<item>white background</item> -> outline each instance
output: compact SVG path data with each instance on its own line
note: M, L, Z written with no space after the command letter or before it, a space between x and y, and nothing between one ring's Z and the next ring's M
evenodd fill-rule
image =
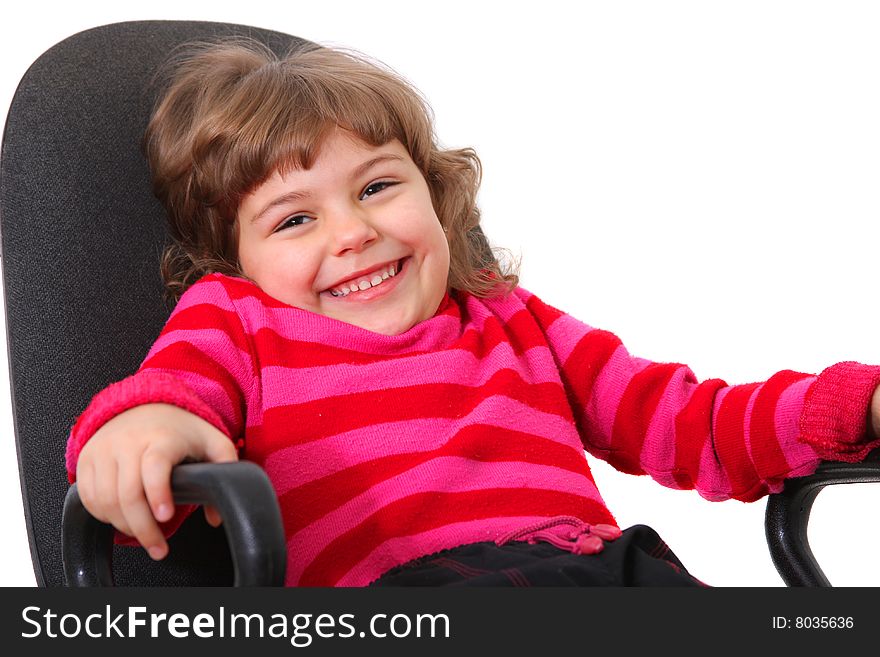
M750 0L737 2L457 2L420 3L391 1L188 2L153 0L140 6L118 2L12 3L0 25L0 107L5 110L22 74L36 57L60 40L83 29L122 20L179 19L237 22L284 31L321 43L356 48L391 65L423 91L436 111L438 136L447 147L475 146L486 168L480 200L489 239L522 257L522 285L587 323L616 332L633 353L657 360L689 363L701 379L717 377L734 384L763 380L782 368L815 373L839 359L880 363L875 259L880 223L880 8L874 2ZM591 459L601 491L622 526L645 522L656 528L695 575L716 586L781 586L764 542L763 503L708 503L693 492L668 491L647 478L622 475ZM815 551L833 584L878 585L873 559L880 494L864 485L826 490L817 500L811 532ZM2 527L0 585L34 585L21 505L6 372L0 378L0 523Z

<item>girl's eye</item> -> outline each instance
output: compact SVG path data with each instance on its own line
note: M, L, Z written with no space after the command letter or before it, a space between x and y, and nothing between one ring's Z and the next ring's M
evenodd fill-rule
M274 232L279 232L286 229L303 225L311 222L316 219L307 215L292 215L281 222ZM360 197L361 200L376 194L389 187L398 184L396 181L378 181L370 184L365 188Z
M361 199L371 196L385 189L398 183L394 182L388 181L379 181L372 183L365 188L361 196Z
M304 215L294 215L284 219L274 231L277 232L285 229L302 225L314 221L314 218Z

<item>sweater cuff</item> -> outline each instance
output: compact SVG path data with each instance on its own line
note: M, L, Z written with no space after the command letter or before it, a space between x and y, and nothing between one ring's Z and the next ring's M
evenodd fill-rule
M210 423L228 436L229 433L221 417L180 379L170 374L148 370L144 370L109 386L94 396L86 410L79 417L71 430L66 449L66 464L69 482L74 484L78 457L83 447L96 431L114 417L136 406L152 403L164 403L173 405L195 414Z
M806 393L800 423L800 440L814 448L821 459L834 461L855 462L862 461L869 452L880 444L880 436L869 440L870 404L872 397L880 382L880 366L871 366L853 362L842 362L825 369Z

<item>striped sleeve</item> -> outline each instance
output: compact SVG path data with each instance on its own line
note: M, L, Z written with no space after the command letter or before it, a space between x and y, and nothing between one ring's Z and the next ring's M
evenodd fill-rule
M749 502L781 489L784 479L812 473L821 459L857 461L880 442L869 436L867 422L871 396L880 383L880 367L841 362L817 376L790 371L779 372L765 382L731 386L719 378L699 382L687 366L675 363L656 363L630 355L616 335L583 324L522 290L520 294L546 336L560 369L562 380L586 450L623 472L648 475L670 488L694 489L709 500L737 499Z
M248 345L248 339L232 301L219 278L208 276L188 289L180 300L137 373L104 389L96 395L74 424L68 441L66 457L69 480L74 481L78 456L84 445L103 424L128 409L146 403L168 403L198 415L236 441L244 434L246 404L254 386L254 366Z

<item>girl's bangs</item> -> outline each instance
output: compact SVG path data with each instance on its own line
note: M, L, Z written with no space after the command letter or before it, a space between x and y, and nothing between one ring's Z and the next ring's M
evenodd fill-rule
M237 139L238 147L236 172L232 177L237 180L227 189L240 198L261 184L276 171L284 172L311 168L327 137L337 128L348 131L372 146L380 146L396 138L409 150L408 130L391 116L388 107L381 106L374 98L353 98L335 107L333 113L314 103L293 103L268 123L269 129L256 129L245 139ZM256 126L268 124L263 121L255 121Z

